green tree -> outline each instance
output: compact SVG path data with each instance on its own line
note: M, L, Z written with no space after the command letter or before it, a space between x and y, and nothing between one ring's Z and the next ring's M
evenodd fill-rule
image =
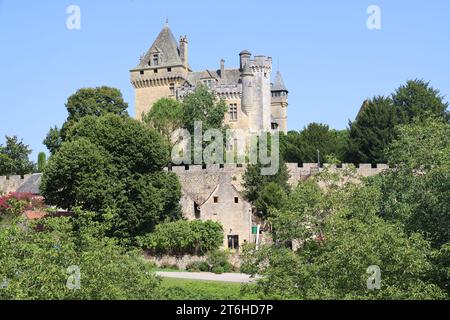
M162 98L154 104L149 112L143 115L143 122L149 125L153 129L160 133L166 138L168 142L171 142L171 137L174 131L182 127L183 125L183 105L176 100L168 98Z
M60 130L58 127L51 128L43 142L52 154L56 152L60 148L62 143L66 140L66 132L77 122L84 117L89 116L94 116L99 117L108 114L114 114L124 116L128 115L127 111L128 105L123 99L121 92L117 89L104 86L103 87L79 89L76 93L70 96L66 104L66 108L68 112L68 117Z
M330 178L328 172L316 176L317 182L313 180L302 183L292 192L284 207L274 212L272 220L276 240L281 241L295 240L300 247L297 251L278 246L263 246L259 251L249 245L244 251L244 270L262 275L255 289L261 298L293 299L442 299L447 297L445 293L432 278L434 270L433 263L433 252L428 241L418 233L407 234L399 224L386 221L380 217L382 192L376 185L361 183L357 185L342 177L336 176L338 183L322 190L315 184L322 179ZM367 289L367 268L373 265L381 268L381 289L372 291Z
M352 163L387 163L386 156L384 152L389 143L395 138L395 126L399 124L397 113L397 109L394 105L392 99L380 96L365 101L355 121L350 123L349 136L349 140L346 157L346 161Z
M79 89L74 95L70 96L67 102L66 107L69 115L68 116L67 121L77 121L86 116L95 116L99 117L109 113L120 115L128 115L127 112L128 104L123 99L121 92L117 89L104 86L103 87Z
M383 205L382 216L388 220L402 222L407 232L424 232L426 238L430 240L435 248L450 242L450 204L448 200L450 196L450 124L442 122L440 118L434 118L399 127L399 137L388 147L388 157L390 165L396 169L387 172L381 176L374 178L375 183L379 183L383 193Z
M44 171L46 164L46 154L44 152L40 152L38 155L38 159L37 168L38 172L41 173Z
M423 80L416 79L407 81L406 85L400 86L392 96L394 105L398 108L399 116L402 123L410 123L414 118L421 117L435 116L446 120L450 120L450 115L447 110L449 105L444 99L439 90L433 88L430 83Z
M180 220L179 221L159 224L152 233L139 238L140 245L145 249L155 254L164 254L179 255L192 254L203 255L207 253L218 249L223 243L224 234L222 224L211 221L202 221L196 220L192 221Z
M43 143L47 148L50 152L52 154L56 152L61 146L62 145L62 141L61 130L56 126L52 128L51 127L45 138L43 142Z
M280 165L279 169L275 175L262 175L261 172L262 165L259 163L255 165L248 165L243 177L243 185L245 189L244 194L246 199L254 204L260 198L263 190L267 185L273 183L280 187L280 189L286 193L290 192L290 187L288 183L289 177L290 177L286 163L280 159ZM259 211L263 210L262 206ZM264 215L268 212L263 212ZM261 204L264 202L261 200Z
M6 136L6 142L5 146L0 145L0 173L3 175L23 175L32 173L34 169L34 164L29 160L29 156L32 152L28 145L24 144L23 140L19 140L16 136Z
M266 217L274 208L281 208L286 204L287 200L287 195L285 190L278 184L274 182L269 183L264 185L260 193L254 203L254 204L258 211L263 213Z
M40 227L36 228L37 224L18 220L0 229L0 278L2 282L6 280L7 285L0 290L0 300L125 300L158 299L160 291L159 286L159 281L151 271L148 264L143 261L138 252L127 252L113 240L104 236L105 223L99 223L92 219L93 214L77 211L77 218L47 218L38 222ZM78 269L80 273L79 289L68 289L67 284L77 285L76 280L68 278L75 275ZM72 266L76 268L67 269Z
M330 158L335 158L342 162L343 162L347 145L348 134L348 130L338 130L330 129L328 125L315 123L311 123L300 132L291 131L286 135L281 135L280 141L281 147L281 153L285 162L290 163L317 163L319 154L321 163L326 162Z
M67 131L67 141L63 143L59 151L50 157L42 179L41 188L42 193L50 204L63 208L71 209L78 206L85 210L98 212L99 220L105 212L112 212L114 216L111 232L116 237L130 240L135 236L147 233L153 229L156 224L167 219L178 219L180 215L179 200L181 196L181 187L174 173L163 172L163 168L168 162L168 144L158 133L132 118L109 114L101 117L91 116L84 117Z
M211 129L222 129L224 126L224 118L227 108L225 101L222 99L219 100L206 86L199 86L194 92L186 96L183 101L183 128L185 128L192 134L194 131L194 125L195 121L201 121L204 131Z

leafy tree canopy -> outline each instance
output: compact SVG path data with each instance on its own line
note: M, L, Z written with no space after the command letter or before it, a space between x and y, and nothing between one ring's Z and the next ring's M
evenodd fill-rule
M127 110L128 104L124 101L121 93L118 89L104 86L103 87L79 89L76 93L69 97L66 106L68 113L68 117L60 130L57 126L51 128L43 142L52 154L56 152L61 146L62 142L66 140L66 133L72 125L84 117L89 116L94 116L99 117L110 113L123 116L128 116Z
M67 141L63 143L59 151L50 158L45 170L41 185L42 193L50 204L69 209L79 206L83 209L98 212L99 220L105 212L112 212L114 216L111 232L114 236L124 239L131 239L135 236L149 232L158 223L167 219L176 219L180 217L179 200L181 196L181 188L177 177L172 173L162 172L163 167L168 163L168 144L158 133L132 118L109 114L101 117L88 116L75 123L67 132Z
M6 142L5 146L0 145L0 175L23 175L32 173L34 171L35 165L29 160L29 156L32 152L28 145L24 144L22 140L20 140L15 136L6 136Z
M173 132L183 126L183 105L176 100L168 98L162 98L156 102L148 113L144 114L143 118L143 122L147 124L152 128L164 136L170 143Z

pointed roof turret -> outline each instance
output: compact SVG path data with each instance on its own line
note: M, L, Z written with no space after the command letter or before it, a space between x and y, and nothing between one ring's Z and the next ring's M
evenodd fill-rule
M275 79L275 81L272 87L272 91L284 91L288 92L288 91L285 85L280 71L277 71Z
M171 30L167 21L162 30L151 47L146 54L142 59L138 67L140 68L151 67L170 67L174 66L183 65L180 55L180 51L176 40Z

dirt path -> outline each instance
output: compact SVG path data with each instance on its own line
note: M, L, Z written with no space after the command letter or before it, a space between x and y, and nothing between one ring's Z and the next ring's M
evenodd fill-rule
M163 277L170 278L187 279L192 280L215 281L225 282L242 283L249 283L253 282L258 279L252 278L248 275L244 274L232 273L217 274L206 272L156 272L156 275Z

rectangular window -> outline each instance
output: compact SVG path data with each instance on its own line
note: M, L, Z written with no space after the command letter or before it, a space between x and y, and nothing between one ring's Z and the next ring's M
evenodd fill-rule
M239 199L240 198L236 197L235 196L234 201L237 205L239 203Z
M201 217L201 212L199 206L198 207L197 203L194 202L194 209L195 217L196 219L200 219Z
M211 79L205 79L204 81L203 79L203 84L206 86L211 89L213 85L213 80Z
M158 69L154 69L154 72L155 74L158 73Z
M233 250L238 250L239 248L239 236L237 235L229 235L228 238L228 249Z
M238 118L237 113L237 104L230 104L229 109L229 113L230 121L237 121Z
M214 199L214 203L218 203L219 201L219 197L215 196Z
M172 68L168 67L170 68L167 68L167 70L169 73L172 72Z
M153 66L158 66L159 64L159 56L156 54L154 54L153 57Z
M171 83L169 87L170 93L170 95L174 96L175 94L175 86L172 82L172 85Z
M140 75L144 75L144 71L140 71Z

